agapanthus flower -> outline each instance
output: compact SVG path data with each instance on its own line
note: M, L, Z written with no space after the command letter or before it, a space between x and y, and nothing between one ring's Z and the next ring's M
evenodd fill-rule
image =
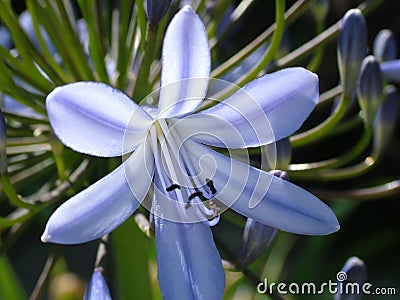
M164 299L222 299L225 283L221 261L209 226L217 223L222 204L261 223L295 233L315 235L327 234L338 230L339 226L335 216L329 207L312 194L287 181L216 151L207 146L230 149L256 147L284 138L298 129L313 109L318 99L318 80L316 75L302 68L291 68L261 77L248 84L223 101L208 109L199 110L207 91L211 66L210 54L206 32L203 23L190 6L184 6L170 22L163 41L161 84L159 95L158 108L138 105L122 92L102 83L78 82L56 88L48 97L46 102L49 119L55 133L65 145L77 151L95 156L110 157L131 154L118 168L64 203L51 216L42 237L42 241L66 244L82 243L98 238L114 229L128 218L140 205L153 184L154 196L150 209L154 216L159 282Z

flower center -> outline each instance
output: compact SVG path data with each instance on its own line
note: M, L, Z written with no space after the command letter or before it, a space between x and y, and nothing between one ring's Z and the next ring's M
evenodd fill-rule
M206 221L211 227L219 222L219 213L220 209L213 200L213 196L218 192L212 179L206 179L204 183L199 177L193 166L193 162L185 147L184 142L177 131L169 126L168 121L164 119L159 119L153 123L150 133L153 151L155 159L156 170L159 180L158 187L168 200L175 201L174 204L179 211L180 216L183 216L185 220L197 222L200 221ZM195 215L195 220L192 219Z

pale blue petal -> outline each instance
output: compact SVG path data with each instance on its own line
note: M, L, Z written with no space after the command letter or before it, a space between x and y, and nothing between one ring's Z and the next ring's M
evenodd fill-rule
M137 208L147 193L151 183L151 179L154 169L154 158L147 144L145 144L137 149L126 162L120 166L111 173L90 186L61 205L51 216L47 223L45 231L42 236L42 241L64 244L76 244L85 242L96 239L112 231L129 217Z
M57 88L48 95L46 103L49 119L55 133L62 142L67 146L79 152L97 156L109 157L121 155L132 151L143 142L153 119L127 96L122 92L102 83L90 82L78 82L62 86ZM129 143L124 143L124 138L129 139Z
M164 300L175 299L195 300L202 299L222 299L225 285L225 278L219 254L214 243L211 231L209 226L202 222L189 224L170 221L163 217L163 200L158 199L160 194L159 190L155 188L155 199L153 204L155 223L155 234L157 251L158 277L160 288Z
M111 298L109 290L106 282L100 270L95 270L90 280L87 288L85 293L84 300L111 300Z
M210 54L207 35L203 23L190 6L186 5L177 13L170 23L166 32L163 45L161 80L161 86L159 108L159 113L160 117L165 118L182 115L190 113L196 109L206 95L211 65Z
M265 75L249 83L230 97L211 108L176 121L177 129L186 137L191 136L198 141L213 146L229 148L240 148L255 147L273 142L288 136L297 130L309 115L315 106L319 97L317 76L305 69L296 67L282 70L271 74Z
M385 77L385 79L391 82L400 82L400 59L396 59L398 60L393 60L384 62L380 64L380 67L384 77Z
M339 229L338 221L330 208L316 197L303 189L285 180L230 158L193 141L186 141L186 147L191 154L192 162L202 181L206 183L206 178L211 178L217 191L216 198L234 210L245 216L267 225L286 231L300 234L313 235L322 235L334 232Z

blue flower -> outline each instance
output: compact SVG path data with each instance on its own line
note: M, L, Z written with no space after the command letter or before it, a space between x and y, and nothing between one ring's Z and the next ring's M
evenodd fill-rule
M228 98L212 107L195 113L203 102L208 86L211 64L207 35L202 21L189 6L184 6L169 23L163 43L161 84L158 107L139 106L123 93L102 83L78 82L56 88L48 97L46 103L50 121L55 133L65 145L79 152L104 157L120 156L131 153L128 159L111 173L62 204L51 216L42 237L42 241L66 244L81 243L98 238L116 228L134 212L154 185L154 198L149 208L154 215L159 281L164 299L222 299L225 284L223 267L209 227L218 221L223 205L264 224L295 233L315 235L327 234L338 230L339 225L331 209L316 197L294 184L212 150L208 146L221 147L229 149L255 147L271 143L289 135L298 129L313 109L318 99L318 79L314 74L302 68L291 68L261 77L248 84Z

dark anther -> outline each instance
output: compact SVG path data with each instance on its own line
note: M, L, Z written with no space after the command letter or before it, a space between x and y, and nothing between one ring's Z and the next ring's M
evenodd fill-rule
M172 184L172 185L166 188L167 193L168 192L172 191L176 189L180 189L180 186L176 184Z
M196 197L202 197L203 195L204 194L200 191L196 191L198 192L195 192L189 196L189 201L195 198Z
M217 191L214 185L213 181L207 178L206 179L206 184L210 189L210 190L213 195L216 194Z

